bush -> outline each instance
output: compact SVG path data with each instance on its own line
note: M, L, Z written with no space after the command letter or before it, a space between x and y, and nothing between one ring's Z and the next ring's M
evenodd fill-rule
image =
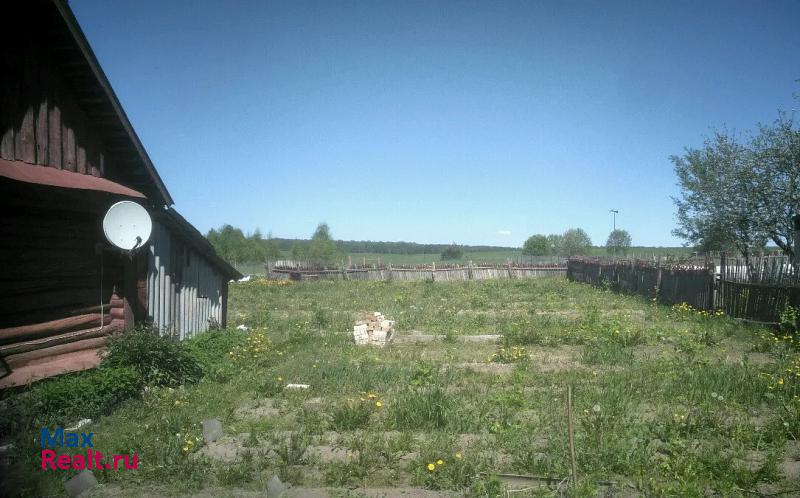
M19 430L43 425L60 424L82 418L91 418L108 413L120 403L128 399L138 396L144 384L139 373L135 369L128 367L100 368L61 376L36 383L26 392L19 392L3 401L2 411L4 415L0 423L0 433L8 434Z
M199 363L184 344L172 338L161 336L155 329L141 328L130 332L122 334L109 342L108 353L101 365L109 367L129 367L135 369L146 384L173 387L186 383L195 382L202 377L203 371Z
M459 246L453 244L445 249L441 254L441 258L443 261L450 260L457 260L463 258L463 252Z

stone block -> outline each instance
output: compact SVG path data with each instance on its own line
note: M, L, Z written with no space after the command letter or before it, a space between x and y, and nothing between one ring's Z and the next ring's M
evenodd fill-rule
M223 435L223 430L222 425L220 421L216 419L210 419L202 422L203 438L206 444L214 442L221 438Z
M91 470L84 470L64 483L65 491L69 497L77 497L95 487L98 483Z

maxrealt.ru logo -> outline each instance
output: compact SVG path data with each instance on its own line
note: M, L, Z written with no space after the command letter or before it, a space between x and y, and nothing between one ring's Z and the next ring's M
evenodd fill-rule
M52 433L49 428L42 428L40 433L41 455L41 468L45 470L50 469L58 469L62 470L73 469L118 469L121 461L124 469L133 470L138 469L138 454L128 455L113 454L107 455L95 450L92 439L94 433L70 432L65 432L63 428L57 427ZM58 454L55 449L47 448L86 448L86 454Z

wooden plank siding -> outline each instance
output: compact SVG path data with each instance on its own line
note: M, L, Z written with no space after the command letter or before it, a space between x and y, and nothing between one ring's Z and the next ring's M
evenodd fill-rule
M4 51L0 54L2 74L18 77L0 77L0 158L19 161L103 177L110 159L98 130L79 106L70 88L65 83L56 64L44 48L34 43L21 45L18 51Z
M155 221L148 251L147 305L148 319L165 334L174 335L181 339L189 338L208 330L212 322L225 324L224 299L227 289L227 278L205 258L167 227L163 222Z

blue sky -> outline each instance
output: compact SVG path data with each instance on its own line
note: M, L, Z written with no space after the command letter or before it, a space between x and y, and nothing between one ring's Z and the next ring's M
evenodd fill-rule
M175 207L202 231L225 223L282 237L309 237L318 222L327 220L336 238L505 245L518 245L533 233L559 233L570 227L584 227L595 244L603 244L611 228L611 207L620 210L616 224L632 233L634 245L673 245L675 178L669 156L701 143L714 126L746 131L775 118L779 109L800 108L792 93L800 93L800 1L744 2L381 2L145 1L71 0L71 5L127 113L176 202Z

